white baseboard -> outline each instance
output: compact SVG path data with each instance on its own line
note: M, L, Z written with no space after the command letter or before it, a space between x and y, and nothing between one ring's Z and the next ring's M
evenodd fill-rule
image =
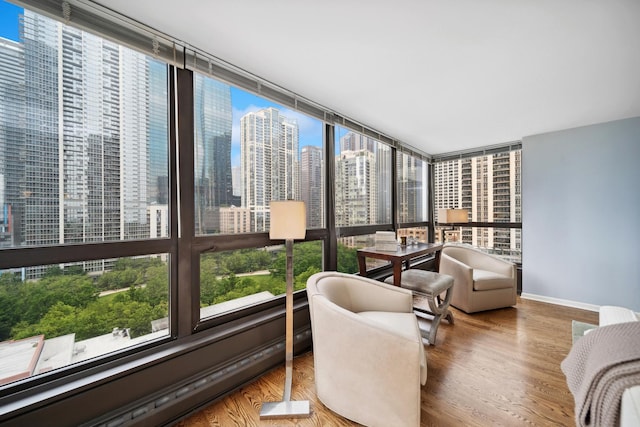
M585 303L562 299L545 296L538 295L526 293L523 292L520 297L526 299L559 305L591 311L598 312L600 307L599 305Z

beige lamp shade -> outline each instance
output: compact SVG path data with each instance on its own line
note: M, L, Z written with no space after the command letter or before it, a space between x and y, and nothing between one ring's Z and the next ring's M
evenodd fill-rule
M438 209L438 223L450 224L455 223L468 223L468 209Z
M304 239L306 234L306 209L303 201L288 200L286 201L270 201L270 225L269 236L271 240L288 239Z

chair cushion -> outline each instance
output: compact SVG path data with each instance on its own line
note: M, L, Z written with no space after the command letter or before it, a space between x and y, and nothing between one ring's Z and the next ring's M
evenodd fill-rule
M401 287L407 289L425 294L436 295L441 294L453 285L454 280L451 276L430 271L415 269L409 269L401 272ZM385 280L386 283L393 284L393 275Z
M427 376L427 370L426 355L424 351L424 347L421 334L415 314L411 313L384 312L376 311L366 311L357 313L357 314L373 321L380 325L381 329L385 329L395 334L403 336L411 340L416 338L420 343L419 349L420 355L420 381L423 386L426 382Z
M475 291L481 291L498 289L511 288L514 283L512 278L496 273L489 271L477 269L473 269L473 287Z

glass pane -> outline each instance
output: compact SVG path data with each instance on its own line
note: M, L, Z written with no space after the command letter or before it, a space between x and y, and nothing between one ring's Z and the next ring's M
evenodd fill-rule
M236 310L268 300L286 292L286 253L283 245L262 248L233 250L217 253L205 253L200 256L200 317L205 318ZM309 276L322 270L322 243L318 241L294 243L293 255L294 290L304 289Z
M422 160L398 151L397 158L397 187L398 209L398 219L400 223L406 223L428 221L427 175L428 171L428 164Z
M407 244L411 245L415 243L428 243L428 231L427 227L412 227L410 228L402 228L398 229L397 234L398 238L405 237L407 238Z
M307 206L307 228L319 228L323 226L323 130L321 122L208 77L195 74L194 90L195 114L195 227L196 235L219 234L230 234L269 231L269 201L274 200L304 200Z
M375 246L375 234L368 234L355 236L341 237L338 240L338 248L337 252L338 256L338 266L337 271L351 274L358 273L359 269L357 257L357 249ZM378 259L366 258L366 265L368 270L390 264L388 263L390 262Z
M434 167L435 185L436 222L439 208L466 208L470 213L469 217L471 222L522 222L521 199L521 149L513 151L436 163ZM512 259L519 259L521 251L521 229L465 227L436 227L436 241L442 241L444 231L445 240L466 243Z
M336 127L336 172L335 193L336 203L335 214L337 227L348 226L386 224L391 222L391 212L392 206L391 193L391 148L380 142L355 132Z
M154 256L112 259L62 265L49 265L4 271L0 276L0 301L2 316L0 320L0 384L6 383L53 370L168 335L168 254L159 254ZM28 279L31 269L41 271L37 280Z
M163 237L168 235L167 207L168 183L167 65L112 42L24 9L20 34L0 43L0 57L7 66L0 67L0 228L0 247L36 246Z

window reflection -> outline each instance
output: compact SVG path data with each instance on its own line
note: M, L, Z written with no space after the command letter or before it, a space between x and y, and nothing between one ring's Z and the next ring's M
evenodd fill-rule
M337 226L349 226L383 224L391 222L392 197L391 186L391 148L376 140L356 132L336 127L337 152L335 159L336 178L335 183L335 196L336 200L335 217Z
M195 74L194 84L195 186L195 229L197 235L232 234L269 231L269 201L274 200L304 200L307 206L307 228L318 228L323 226L324 205L323 200L323 143L321 122L208 77Z

